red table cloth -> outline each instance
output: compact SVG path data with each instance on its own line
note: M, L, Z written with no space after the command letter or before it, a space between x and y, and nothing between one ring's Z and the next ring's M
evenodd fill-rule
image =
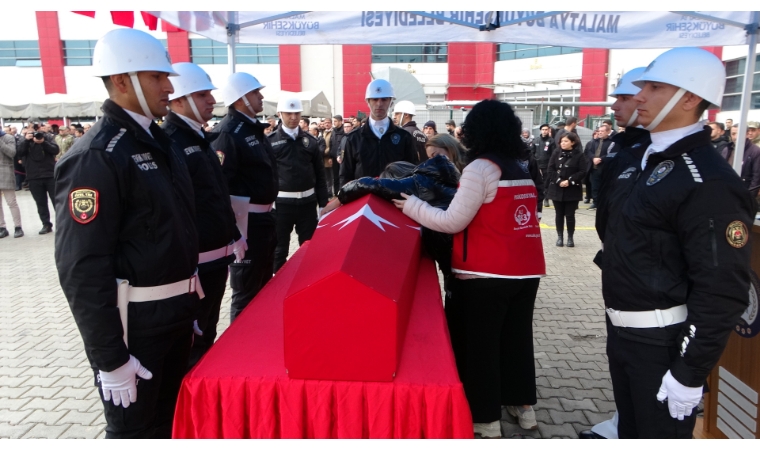
M285 369L283 347L283 299L307 246L308 241L281 269L184 379L177 402L173 433L173 438L472 438L473 434L470 410L457 374L440 297L437 273L431 260L425 259L421 262L415 295L397 374L393 382L377 382L302 380L289 379Z

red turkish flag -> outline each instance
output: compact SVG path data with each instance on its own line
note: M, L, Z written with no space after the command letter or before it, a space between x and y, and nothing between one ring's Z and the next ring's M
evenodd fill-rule
M141 13L143 20L145 24L149 29L149 30L153 31L157 30L158 20L158 18L152 15L145 11L141 11Z
M95 11L71 11L74 13L82 15L93 18L95 17Z
M112 20L114 24L123 26L133 28L134 24L134 11L111 11Z

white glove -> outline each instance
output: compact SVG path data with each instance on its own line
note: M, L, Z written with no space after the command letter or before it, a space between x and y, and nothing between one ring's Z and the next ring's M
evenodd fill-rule
M235 255L235 262L237 263L243 260L245 253L248 249L247 241L242 235L241 238L236 241L233 246L233 252Z
M122 405L125 409L132 403L136 402L137 396L136 375L148 380L153 377L152 373L142 366L137 358L130 354L130 360L122 366L110 372L99 371L104 400L108 401L112 399L115 406Z
M671 417L683 420L685 416L690 416L694 408L697 407L703 395L703 387L696 388L684 386L674 378L669 370L663 377L662 384L656 397L658 401L664 401L667 397L669 410Z
M202 331L199 327L198 322L197 320L194 320L193 324L193 328L194 334L199 336L203 336L203 332Z

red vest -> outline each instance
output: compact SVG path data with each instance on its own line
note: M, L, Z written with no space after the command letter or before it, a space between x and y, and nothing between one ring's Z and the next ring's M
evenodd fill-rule
M536 215L537 207L537 192L532 179L500 180L496 196L492 202L482 204L474 218L467 228L454 236L452 255L452 272L460 274L468 274L499 278L532 278L544 276L546 272L541 233Z

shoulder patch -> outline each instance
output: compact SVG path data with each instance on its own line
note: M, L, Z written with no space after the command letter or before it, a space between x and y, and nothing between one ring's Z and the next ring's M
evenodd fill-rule
M304 147L308 147L310 143L310 141L308 137L303 137L302 139L302 143Z
M224 163L225 158L225 154L223 151L219 150L218 149L215 153L219 159L220 165L223 165Z
M201 152L202 148L201 150L200 146L191 146L184 149L184 153L187 155L198 152Z
M240 122L234 130L233 133L237 134L239 132L243 125L243 122Z
M698 170L692 159L688 155L684 153L682 157L686 164L695 182L702 183L703 181L701 175Z
M735 248L743 248L747 244L749 235L748 230L746 226L743 222L737 220L730 223L726 230L726 237L729 244L730 245Z
M656 166L648 179L646 183L647 186L652 186L659 182L671 173L675 165L675 163L671 160L665 160L660 163Z
M401 137L399 134L395 133L391 136L391 140L394 145L397 145L400 141Z
M81 224L86 224L94 220L98 213L99 207L99 195L97 190L89 188L78 188L71 191L69 195L69 202L70 214L75 221Z
M112 152L114 148L118 142L124 135L126 133L126 129L125 128L121 128L118 134L117 134L110 140L105 149L106 152Z

